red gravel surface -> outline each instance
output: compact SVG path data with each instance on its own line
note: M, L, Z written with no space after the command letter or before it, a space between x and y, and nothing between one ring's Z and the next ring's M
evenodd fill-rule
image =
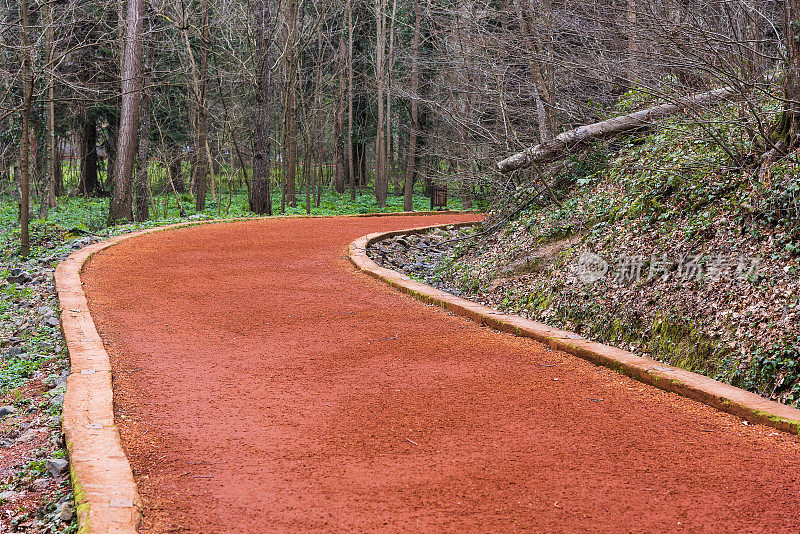
M493 331L407 297L356 271L345 258L346 246L358 236L371 232L466 220L469 216L444 215L432 217L405 217L268 220L211 225L163 232L129 240L95 255L82 274L93 315L113 360L116 415L144 502L144 532L466 531L629 532L797 532L800 528L800 440L761 426L746 426L735 417L642 384L533 342Z

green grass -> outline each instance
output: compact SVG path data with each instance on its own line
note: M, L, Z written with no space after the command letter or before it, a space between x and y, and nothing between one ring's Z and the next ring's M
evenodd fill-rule
M249 211L247 193L238 192L230 196L225 192L214 200L208 198L205 211L197 212L194 199L190 194L157 196L151 206L150 220L142 223L130 223L111 228L107 227L108 199L65 197L58 199L58 205L50 210L47 219L35 219L30 222L31 257L60 253L66 243L84 233L106 236L115 235L139 229L180 222L192 217L196 219L222 219L252 217L256 216ZM310 215L335 216L354 214L399 212L403 210L403 197L390 196L384 209L379 207L371 190L365 189L358 194L355 201L351 201L349 191L341 195L331 190L325 191L318 207L312 202ZM0 228L4 229L0 237L0 261L6 263L19 256L20 230L18 220L19 215L15 199L4 195L0 200ZM286 205L284 215L306 215L305 195L301 192L297 196L296 206ZM414 211L429 210L430 200L419 190L414 193ZM450 196L447 209L460 210L462 205L460 198ZM280 194L273 194L272 199L274 215L280 215ZM181 217L178 198L185 213L185 218Z
M42 361L30 361L14 358L10 358L0 369L0 396L5 396L11 390L23 384L25 380L31 377L41 366Z

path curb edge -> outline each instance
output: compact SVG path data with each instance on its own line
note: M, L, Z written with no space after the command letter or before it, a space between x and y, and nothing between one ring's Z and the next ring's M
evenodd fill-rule
M534 339L554 348L616 371L649 385L695 400L753 423L762 424L792 434L800 435L800 410L764 398L758 395L695 373L636 355L627 351L588 340L580 335L513 315L501 313L496 310L456 296L417 281L399 272L379 266L366 253L367 247L377 242L400 235L425 232L432 229L448 226L468 226L476 223L459 223L451 225L438 225L398 231L368 234L351 243L348 252L349 259L361 271L389 285L426 303L435 305L500 331Z

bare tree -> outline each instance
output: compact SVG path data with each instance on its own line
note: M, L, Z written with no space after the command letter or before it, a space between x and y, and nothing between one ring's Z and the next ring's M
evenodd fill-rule
M800 145L800 0L787 0L783 3L786 55L784 81L784 97L783 110L779 121L774 130L774 137L784 143L787 148L795 148Z
M196 82L196 135L195 140L192 181L195 187L197 212L205 209L208 170L206 149L208 142L208 114L207 99L208 77L208 60L210 41L208 0L201 0L201 29L199 73Z
M344 32L341 32L339 39L337 51L338 81L338 91L335 109L334 130L336 164L334 188L337 193L344 193L345 177L349 169L346 162L346 143L344 138L345 132L345 111L347 106L346 97L346 71L346 65L347 53Z
M404 185L404 211L413 211L413 186L416 169L417 149L417 139L419 127L419 62L421 31L421 20L422 14L420 0L414 0L414 30L412 50L410 84L411 106L410 115L411 119L407 154L407 161Z
M374 8L376 20L376 60L375 65L377 112L377 132L375 146L375 173L374 177L375 187L375 198L381 208L386 206L388 190L387 147L386 131L384 127L385 121L385 98L386 68L385 64L386 42L386 13L388 0L375 0Z
M296 51L298 41L297 34L297 22L298 0L286 0L283 13L284 37L283 63L285 95L284 102L283 181L281 211L284 212L286 202L294 208L296 204L296 171L298 162L297 117L298 106L297 101L297 83L298 73Z
M256 14L256 67L257 71L253 147L253 169L252 186L250 192L250 208L254 213L272 215L271 188L271 141L270 137L271 115L270 109L272 86L270 57L269 50L271 41L272 25L272 16L269 0L258 0Z
M19 156L21 197L20 208L21 234L21 255L26 258L30 252L29 222L30 212L29 204L30 186L30 122L33 94L33 71L31 54L30 27L28 4L28 0L20 0L20 16L22 40L21 61L22 67L23 100L21 121L20 158Z
M55 5L51 4L47 8L46 46L45 51L47 62L46 80L47 88L46 118L47 152L47 166L45 174L44 188L40 205L40 218L47 218L49 208L56 206L56 193L58 180L60 161L57 157L55 127L55 98L53 64L55 56L55 32L54 15Z
M150 140L152 84L153 70L154 66L155 44L151 35L148 41L145 56L143 79L143 85L139 116L139 133L137 157L137 167L135 171L133 190L135 202L134 211L134 221L147 221L150 216L149 210L151 197L148 168L150 151Z
M122 76L122 92L121 115L115 164L113 190L109 210L109 223L113 224L119 221L129 220L131 216L131 186L137 146L139 113L142 87L142 63L144 0L128 0L124 52L124 66Z
M353 84L354 80L353 65L353 35L354 29L352 9L352 0L347 0L346 6L348 38L348 54L347 63L348 75L347 73L348 83L347 112L348 116L347 147L347 162L348 174L350 181L350 190L351 200L355 200L357 184L356 183L356 175L354 167L353 150Z

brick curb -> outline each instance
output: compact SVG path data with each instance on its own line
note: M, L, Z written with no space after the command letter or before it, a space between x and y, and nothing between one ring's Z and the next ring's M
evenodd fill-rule
M190 221L141 230L111 238L76 251L58 265L55 274L55 284L58 297L61 326L70 358L71 367L64 398L62 427L70 460L70 469L80 533L137 533L142 515L142 504L129 462L124 452L119 432L114 420L112 381L110 360L91 317L80 277L81 270L92 255L127 239L155 232L214 223L228 223L269 219L302 218L330 218L322 215L289 215L282 216ZM373 217L434 215L468 213L455 211L426 211L344 215L339 217Z
M367 256L366 249L371 244L399 235L424 232L431 229L451 225L438 225L401 231L369 234L358 239L349 245L349 258L358 269L426 303L433 304L497 330L537 340L554 348L616 371L644 383L703 403L751 422L766 425L791 434L800 434L800 410L765 399L758 395L704 376L633 354L627 351L591 341L577 334L555 328L514 315L504 314L493 309L453 295L417 281L399 272L381 267ZM474 223L461 223L454 226L465 226Z

